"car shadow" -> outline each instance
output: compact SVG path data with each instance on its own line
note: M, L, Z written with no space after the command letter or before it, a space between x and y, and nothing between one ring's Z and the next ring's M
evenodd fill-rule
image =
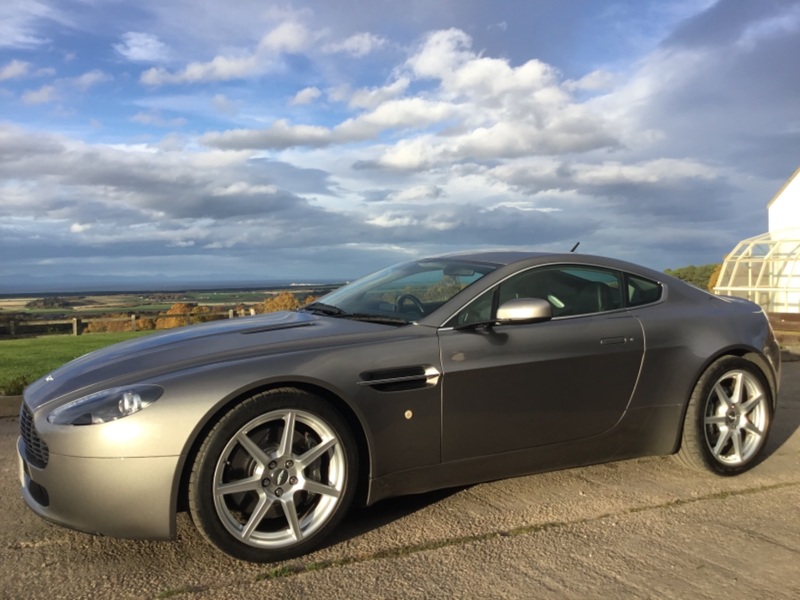
M773 421L767 445L758 462L765 460L782 447L800 428L800 361L794 361L783 364L782 386L779 394L777 408L773 416Z
M462 486L419 494L389 498L367 507L356 506L351 508L341 524L336 529L326 540L321 547L329 547L363 535L446 499L472 486Z

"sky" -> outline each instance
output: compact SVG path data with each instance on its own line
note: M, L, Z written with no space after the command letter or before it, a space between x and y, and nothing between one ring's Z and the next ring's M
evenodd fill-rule
M0 4L0 293L46 283L93 286L99 281L232 281L350 279L393 263L437 253L489 248L567 251L580 241L580 252L625 259L659 269L718 262L741 240L767 231L767 203L800 165L800 0L342 0L279 2L260 0L3 0Z

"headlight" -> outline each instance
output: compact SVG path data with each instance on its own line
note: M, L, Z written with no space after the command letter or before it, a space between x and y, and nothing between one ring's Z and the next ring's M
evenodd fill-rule
M135 385L105 390L74 400L53 410L48 416L48 421L53 424L60 425L86 425L106 423L134 414L156 401L163 393L163 388L155 385Z

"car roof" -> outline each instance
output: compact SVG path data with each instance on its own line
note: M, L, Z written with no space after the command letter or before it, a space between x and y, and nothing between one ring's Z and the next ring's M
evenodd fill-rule
M500 251L471 251L452 253L431 257L427 260L448 259L455 259L467 261L493 264L498 265L507 265L524 260L535 258L543 258L551 256L557 256L553 253L525 251Z
M425 259L434 261L442 259L489 264L502 267L526 261L530 266L552 262L561 263L577 263L615 269L639 274L657 281L684 284L663 273L642 265L618 259L595 255L565 252L561 253L552 252L519 251L503 250L494 250L490 251L473 251L459 252L429 257Z

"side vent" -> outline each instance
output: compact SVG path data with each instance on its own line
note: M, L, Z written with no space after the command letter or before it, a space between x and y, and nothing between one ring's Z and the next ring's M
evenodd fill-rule
M389 392L404 391L436 386L441 375L437 368L431 365L422 365L418 366L403 367L366 372L362 373L357 384L362 386L366 385L382 392Z

